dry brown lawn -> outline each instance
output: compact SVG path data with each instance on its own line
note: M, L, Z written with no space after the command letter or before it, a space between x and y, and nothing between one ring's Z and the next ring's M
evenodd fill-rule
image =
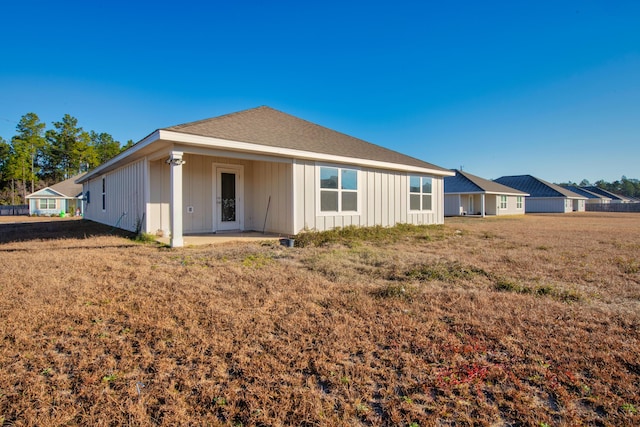
M220 245L171 249L110 234L112 230L84 220L0 226L0 424L22 426L95 425L281 425L516 426L639 425L640 415L640 215L585 213L484 219L448 219L445 226L423 227L395 237L346 241L289 249L270 243Z

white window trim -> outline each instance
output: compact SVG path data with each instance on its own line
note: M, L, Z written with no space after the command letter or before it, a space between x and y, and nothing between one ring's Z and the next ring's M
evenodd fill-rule
M409 173L406 178L407 188L407 208L408 212L413 213L429 213L434 212L434 184L435 180L433 176L422 174ZM419 194L417 193L411 192L411 179L412 175L414 177L427 178L431 179L431 193L422 193L422 180L420 187L420 202L422 207L422 196L429 194L431 197L431 209L421 209L419 210L411 209L411 194Z
M498 208L504 210L508 209L508 196L504 195L500 195L500 198ZM504 199L504 207L502 206L502 202Z
M516 209L523 209L523 196L516 196Z
M361 168L355 166L323 163L316 163L315 173L316 172L315 188L316 192L316 216L356 216L361 214L362 193L362 179ZM332 168L337 168L339 180L338 187L335 191L339 194L338 199L338 211L321 211L321 191L331 189L323 189L320 187L321 183L321 167ZM357 211L342 211L341 208L342 201L340 196L343 190L340 190L341 170L352 170L357 172L357 188L355 191L351 190L345 190L348 192L355 192L357 195Z
M38 208L40 210L56 210L57 208L57 202L55 198L42 198L44 199L39 199ZM49 201L51 201L51 199L54 203L53 202L54 207L50 207ZM43 201L45 201L46 207L43 207L42 204Z

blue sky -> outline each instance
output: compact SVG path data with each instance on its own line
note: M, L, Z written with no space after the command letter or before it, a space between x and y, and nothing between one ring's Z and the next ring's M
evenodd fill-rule
M110 133L123 143L129 139L137 141L158 128L266 105L351 135L450 168L460 168L486 178L528 173L553 182L628 178L640 178L640 1L349 1L152 1L20 1L3 2L0 15L0 135L9 141L21 116L34 111L49 127L67 113L77 118L84 129Z

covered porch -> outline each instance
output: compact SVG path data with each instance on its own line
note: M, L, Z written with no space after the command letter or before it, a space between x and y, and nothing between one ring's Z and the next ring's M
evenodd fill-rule
M168 150L148 157L149 178L145 226L147 232L158 236L159 240L172 246L180 246L233 239L238 240L276 238L293 234L293 195L292 160L278 157L174 145Z

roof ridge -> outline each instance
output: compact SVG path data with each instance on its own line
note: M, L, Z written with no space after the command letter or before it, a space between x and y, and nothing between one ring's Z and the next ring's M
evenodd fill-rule
M260 106L246 109L224 114L218 116L210 117L193 121L178 124L162 128L159 129L164 130L169 130L175 128L180 128L185 126L189 126L198 124L213 120L225 118L255 110L264 109L270 109L275 111L279 111L265 105Z

